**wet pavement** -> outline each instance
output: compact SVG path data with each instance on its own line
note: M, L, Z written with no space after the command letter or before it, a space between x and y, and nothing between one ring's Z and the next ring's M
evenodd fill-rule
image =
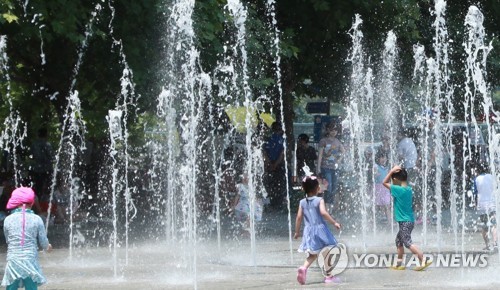
M198 244L190 246L183 243L168 243L161 240L131 243L127 254L123 245L115 251L109 247L77 247L70 250L61 242L52 253L40 253L40 262L49 282L40 289L253 289L404 289L440 289L444 288L463 289L500 289L498 274L500 267L498 254L490 254L481 250L484 246L480 234L469 228L463 232L459 229L456 233L450 228L445 227L440 234L432 224L427 224L427 234L423 234L423 225L418 225L413 234L413 241L434 259L443 254L447 260L438 265L437 261L423 272L412 271L413 265L403 271L389 270L383 262L375 263L375 259L395 254L394 240L396 229L392 230L388 225L381 225L376 233L368 225L364 234L352 226L341 232L334 232L339 241L347 246L347 268L337 276L342 280L337 284L324 284L321 272L316 263L309 270L306 285L300 286L296 280L296 269L304 262L305 254L295 252L301 240L290 240L288 234L288 215L284 213L268 213L261 224L253 248L249 236L236 230L223 230L220 245L213 233L208 239L200 235ZM479 257L478 263L464 266L462 253L473 259ZM0 269L5 267L5 247L0 255ZM449 256L459 253L458 262L453 264L454 256ZM56 233L51 233L51 239L57 238ZM481 264L481 258L485 258L486 264ZM360 262L362 256L367 258ZM295 220L292 214L289 219Z

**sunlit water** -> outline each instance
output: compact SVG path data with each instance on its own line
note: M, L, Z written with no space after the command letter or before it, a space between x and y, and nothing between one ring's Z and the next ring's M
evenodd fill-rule
M263 266L275 269L287 278L272 276L274 280L293 280L295 266L302 263L303 256L294 254L299 241L292 241L291 231L295 209L291 204L290 188L287 188L287 211L279 216L269 216L259 226L253 218L254 206L250 206L250 236L244 237L234 230L235 224L221 210L220 186L223 164L239 165L248 176L250 200L255 201L259 192L264 198L268 195L262 188L264 166L261 151L263 137L254 124L255 118L270 100L265 96L254 96L250 87L251 77L248 66L246 7L241 1L230 0L224 8L233 20L228 29L235 35L227 42L214 73L201 70L193 25L194 0L178 0L165 7L167 19L161 76L162 90L158 97L155 125L147 129L148 141L146 153L140 157L149 160L145 170L151 180L142 189L149 199L150 229L146 238L138 239L130 227L137 211L132 194L138 189L130 187L128 178L131 173L127 123L136 103L132 71L127 63L122 44L113 34L114 9L110 1L109 6L113 13L109 28L123 67L120 96L108 115L110 145L107 153L108 167L104 170L100 189L111 194L111 215L86 216L88 224L98 224L94 229L73 219L74 212L70 211L70 222L68 228L50 227L50 215L47 219L49 236L56 239L68 233L68 248L63 244L52 254L42 254L42 263L51 282L63 288L81 284L117 286L143 284L148 285L197 287L209 282L235 281L244 272L255 273ZM478 126L476 120L478 109L488 116L493 109L484 65L491 48L482 24L483 16L477 7L471 6L465 20L466 84L450 84L449 37L446 26L446 1L436 1L433 12L435 36L433 45L434 57L426 56L423 46L414 46L414 77L412 102L423 112L432 111L432 115L406 110L401 104L398 61L397 35L390 30L386 35L380 62L373 60L363 42L362 19L356 14L349 35L353 42L347 60L351 67L346 119L344 129L348 134L349 150L344 174L353 175L359 187L344 187L343 207L337 214L346 228L343 232L335 232L339 240L347 244L353 252L393 251L394 223L379 223L366 171L373 169L374 157L365 154L365 150L377 144L383 132L391 139L390 164L396 164L395 139L398 126L414 123L421 129L420 140L423 157L423 224L415 233L415 240L433 251L479 251L481 244L463 193L468 190L465 178L468 156L463 149L463 163L456 165L451 132L442 133L441 129L461 119L471 120L472 128L467 127L462 138L469 141ZM97 4L81 45L72 78L51 191L55 190L57 173L61 174L70 188L71 203L80 201L82 189L78 187L77 159L85 149L85 129L76 83L95 19L102 9ZM279 49L280 32L277 28L273 1L268 1L267 5L278 95L283 110ZM26 135L23 123L12 108L2 138L2 148L14 151ZM243 108L242 132L233 128L221 135L218 120L232 108ZM487 117L489 165L498 180L498 135ZM456 86L463 86L466 92L463 104L465 116L454 116L453 92ZM431 136L438 136L435 140L436 165L448 162L450 177L444 176L445 167L434 167L428 162ZM450 207L443 210L441 181L450 178ZM0 39L1 67L9 82L7 57L4 51L8 41L4 36ZM234 144L245 164L237 164L236 156L225 160L223 151ZM460 278L447 284L458 287L469 277L467 273L454 271L453 275ZM213 187L199 188L202 175L213 175ZM202 195L208 195L209 213L199 211ZM263 272L245 281L265 280L272 275ZM484 271L480 276L484 285L494 282ZM473 150L469 142L465 142L469 155ZM429 175L435 175L434 184L429 184ZM45 62L42 41L40 58ZM213 101L214 94L225 102ZM435 216L436 226L428 222ZM269 233L269 228L279 228L276 232Z

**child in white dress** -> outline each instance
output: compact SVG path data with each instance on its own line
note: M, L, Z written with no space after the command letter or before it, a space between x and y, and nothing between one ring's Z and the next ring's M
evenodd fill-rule
M234 211L237 219L242 222L245 230L249 230L250 226L250 222L251 210L250 206L252 200L249 194L248 181L248 177L243 174L241 183L237 184L237 188L238 192L234 208ZM259 223L262 219L263 207L262 203L262 199L255 196L253 199L254 221Z

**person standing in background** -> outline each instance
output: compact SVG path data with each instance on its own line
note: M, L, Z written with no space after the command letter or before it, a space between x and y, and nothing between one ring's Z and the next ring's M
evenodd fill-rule
M409 184L413 186L413 204L416 215L416 224L422 224L422 195L420 183L417 179L418 179L418 175L417 164L418 154L416 146L412 139L408 137L405 129L401 128L398 132L397 138L398 142L397 147L397 155L400 166L405 169L408 175L408 180Z
M307 165L311 171L316 169L315 162L317 159L317 155L316 151L313 147L309 146L309 136L306 134L300 134L297 139L296 162L297 169L296 176L301 180L306 176L303 167Z
M335 195L337 191L338 177L338 173L345 149L343 145L337 137L337 135L340 130L339 126L336 123L332 122L325 126L325 136L320 140L318 148L319 148L317 167L316 171L321 173L322 178L325 178L328 182L328 189L324 193L324 198L327 210L332 212L335 205Z
M266 190L270 199L270 204L273 209L280 210L284 205L286 192L286 179L284 141L282 126L280 122L274 122L271 127L272 130L272 134L264 145L264 149L265 177L265 182Z

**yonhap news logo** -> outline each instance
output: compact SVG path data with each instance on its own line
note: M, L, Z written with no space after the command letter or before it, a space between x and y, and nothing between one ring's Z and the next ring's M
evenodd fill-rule
M424 254L424 260L432 262L430 267L439 268L483 268L488 266L488 259L489 255L484 253L439 253L437 254ZM349 263L349 267L358 268L387 268L396 265L397 261L397 254L353 254L351 258L352 263ZM408 268L413 268L422 266L416 255L411 254L403 254L402 265Z
M329 246L322 249L318 255L317 262L324 276L333 275L337 275L349 268L388 268L395 265L398 261L397 254L375 254L367 253L359 254L355 253L348 255L347 248L343 243L336 246ZM488 266L488 259L489 255L485 253L436 253L434 254L424 254L424 259L433 263L429 267L436 268L484 268ZM419 267L421 263L415 255L411 254L403 254L402 265L409 269Z
M322 271L324 276L337 275L343 272L347 268L349 259L346 246L340 243L335 246L328 246L323 248L318 255L318 265Z

